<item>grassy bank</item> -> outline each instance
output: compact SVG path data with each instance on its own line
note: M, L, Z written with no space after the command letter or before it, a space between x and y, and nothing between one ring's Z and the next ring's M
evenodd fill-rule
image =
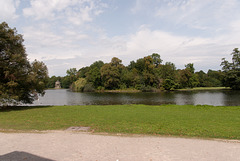
M216 107L212 106L172 105L152 106L144 105L122 105L100 106L63 106L41 107L21 107L9 110L1 110L0 115L0 129L31 130L48 130L65 129L71 126L90 126L96 132L120 133L143 134L154 134L180 136L200 137L209 138L217 138L240 139L240 107Z
M183 89L177 89L177 91L190 91L205 90L229 90L232 88L226 87L197 87L193 88L189 88L185 89L187 88Z
M197 87L193 88L190 88L176 89L172 91L197 91L202 90L200 91L209 90L231 90L231 88L227 87ZM96 92L101 92L116 93L134 93L143 92L143 91L135 89L129 88L130 89L126 89L110 90L96 90ZM149 92L162 92L166 90L163 89L156 89L152 88Z

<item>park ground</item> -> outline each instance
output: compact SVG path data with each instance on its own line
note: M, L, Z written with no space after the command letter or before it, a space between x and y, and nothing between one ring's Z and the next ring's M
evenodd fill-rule
M205 139L187 138L167 137L136 135L126 136L117 135L95 134L83 132L63 131L44 131L36 133L0 133L0 160L6 160L4 161L13 160L24 161L32 160L51 161L55 160L60 161L108 161L157 161L161 160L166 161L183 161L181 160L190 161L194 160L203 161L211 161L215 160L220 161L236 161L240 160L240 144L239 140Z
M223 161L229 160L234 161L240 160L240 131L239 127L240 117L240 110L239 106L203 106L183 105L185 106L171 105L152 106L146 105L112 105L110 106L56 106L34 107L18 107L5 109L1 109L0 114L0 160L34 160L49 161L56 160L60 161L85 160L104 161L112 160L117 161L126 160L137 161L146 160L152 161L157 160L171 161L184 160L199 160L210 161L214 160ZM77 132L68 128L75 127L89 127L88 131L84 132Z

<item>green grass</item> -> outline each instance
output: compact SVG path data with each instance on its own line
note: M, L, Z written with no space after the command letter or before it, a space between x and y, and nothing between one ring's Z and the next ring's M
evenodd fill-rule
M139 105L120 105L98 106L99 105L92 106L88 106L67 106L33 107L18 107L14 109L6 110L1 110L0 115L0 129L29 130L50 130L65 129L71 126L89 126L96 132L118 133L135 134L165 135L178 136L200 137L207 138L217 138L240 139L240 106L224 107L204 106L182 105L163 105L159 106Z

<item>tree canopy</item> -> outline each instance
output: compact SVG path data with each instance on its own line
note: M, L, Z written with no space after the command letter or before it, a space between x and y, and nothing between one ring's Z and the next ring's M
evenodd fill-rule
M224 57L222 60L222 64L221 62L222 69L224 73L224 77L223 82L225 86L230 87L233 89L239 90L240 88L240 50L239 52L238 48L235 48L231 54L232 56L232 62L228 62Z
M0 105L4 105L20 103L31 103L37 98L37 94L44 95L44 91L48 78L48 71L46 65L42 62L36 60L31 63L28 61L26 51L23 42L24 40L22 35L17 33L17 30L9 27L7 23L4 22L0 24Z
M104 63L101 61L95 61L92 65L79 69L77 75L79 79L84 78L84 83L79 83L79 81L73 82L74 91L86 91L84 86L91 87L89 91L94 91L94 89L100 90L105 89L111 90L114 89L125 89L129 88L144 91L167 90L172 90L181 88L185 88L218 86L222 86L222 82L223 76L221 71L217 71L209 70L208 73L204 73L203 71L195 72L194 64L190 63L185 65L185 69L177 69L174 63L168 62L164 64L162 63L163 61L158 53L152 53L154 54L140 58L135 61L130 61L130 64L128 66L124 66L119 58L113 57L110 63ZM56 77L51 78L56 80Z

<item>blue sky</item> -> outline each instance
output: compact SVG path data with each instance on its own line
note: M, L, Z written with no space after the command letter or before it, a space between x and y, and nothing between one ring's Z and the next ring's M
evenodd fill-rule
M25 47L30 61L36 59L44 62L48 67L50 75L62 76L66 75L66 70L70 68L80 68L89 65L98 60L102 60L106 63L110 62L112 57L117 57L122 60L124 65L128 65L130 61L155 53L160 54L164 62L172 62L180 69L184 68L184 64L193 63L197 71L202 70L206 71L209 69L217 70L221 69L220 64L223 56L230 60L232 50L240 45L239 37L240 33L240 0L134 0L28 0L0 0L0 21L6 21L11 28L16 27L19 33L23 35Z

